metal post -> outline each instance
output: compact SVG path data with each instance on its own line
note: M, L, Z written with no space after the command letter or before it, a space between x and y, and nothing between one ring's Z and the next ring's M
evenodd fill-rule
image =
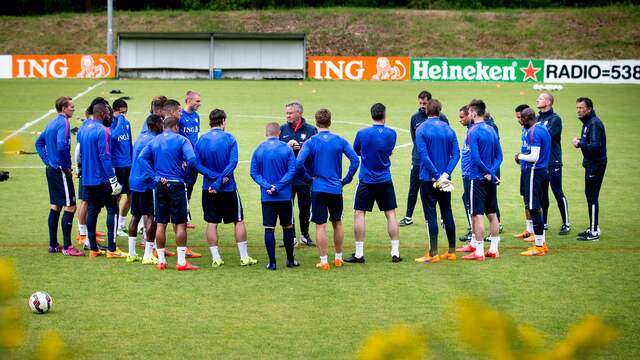
M107 9L107 18L108 16L107 23L107 53L108 55L112 55L113 51L113 29L112 24L113 24L112 20L113 12L113 0L108 0Z

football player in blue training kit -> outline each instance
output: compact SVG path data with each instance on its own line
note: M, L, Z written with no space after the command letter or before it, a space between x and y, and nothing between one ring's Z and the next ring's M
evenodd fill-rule
M395 146L397 135L395 131L385 126L386 116L386 107L380 103L376 103L370 109L373 125L367 128L359 130L354 141L354 150L361 158L361 165L359 173L359 182L356 188L354 207L355 253L344 261L350 263L364 263L365 217L366 212L372 211L374 203L377 203L379 210L384 212L387 222L387 227L391 245L391 261L397 263L402 261L399 251L399 231L395 211L397 206L395 193L390 171L390 157Z
M552 140L551 145L551 152L548 169L549 169L549 181L552 191L557 203L562 220L562 225L558 235L567 235L570 231L568 202L562 188L562 150L561 146L562 120L554 111L553 107L554 99L552 95L547 93L542 93L537 98L536 103L539 113L537 120L543 124L549 132ZM546 203L547 207L543 209L544 223L546 230L548 215L548 201ZM546 197L548 199L548 190Z
M126 258L127 254L116 247L116 231L118 211L117 202L117 196L123 190L117 179L112 164L110 129L113 114L109 105L97 104L93 108L93 119L84 120L88 123L83 128L79 135L80 153L82 164L82 180L86 195L86 200L88 204L87 223L88 235L91 252L90 257L104 256L104 251L98 249L96 239L96 225L102 206L107 208L107 238L108 248L106 252L107 258L112 259Z
M77 142L75 152L75 159L77 167L78 187L78 197L79 203L77 207L78 234L76 238L79 244L86 250L90 250L89 243L87 237L88 233L86 223L87 220L88 204L84 199L87 197L85 189L82 183L82 165L80 153L81 144L80 135L83 129L89 122L84 120L76 135ZM109 104L103 97L95 97L92 101L85 112L85 119L93 119L93 107L99 103L107 105ZM103 238L106 234L96 231L96 239L100 250L106 251L107 247L100 244L104 242Z
M261 187L261 202L263 221L263 225L265 229L264 239L269 261L266 267L269 270L276 270L277 266L275 251L275 228L278 218L283 229L283 240L287 257L287 267L296 267L300 264L294 259L294 240L295 232L293 226L294 222L293 215L292 182L296 174L296 160L292 149L285 143L279 140L280 132L280 126L274 122L266 125L266 135L267 139L256 148L252 156L250 174L253 180Z
M491 126L485 123L486 104L481 100L472 100L469 105L469 115L474 123L467 133L466 143L470 150L471 162L469 177L471 182L470 187L470 206L472 217L472 229L476 239L463 250L472 252L461 259L485 261L484 244L484 215L486 214L490 221L490 238L491 244L490 249L486 256L496 258L500 255L498 247L500 239L499 232L499 224L496 214L496 187L500 179L495 176L502 162L502 152L497 134Z
M147 144L163 131L163 119L157 115L149 115L145 121L147 125L147 130L138 137L133 147L133 160L134 160L129 179L129 184L131 191L131 210L132 218L130 222L128 230L129 238L129 250L127 262L130 263L141 261L143 265L157 265L157 259L153 254L155 242L155 234L157 226L154 220L154 189L155 185L152 179L147 178L140 164L136 161L140 154ZM142 259L138 256L135 249L138 225L142 219L144 232L143 237L145 250Z
M575 147L580 149L583 155L583 160L582 165L585 169L585 193L587 201L590 221L589 228L578 235L577 240L584 241L594 241L599 240L600 236L599 217L599 195L603 180L607 164L606 137L605 128L602 122L596 114L594 109L592 100L585 97L579 97L576 102L576 110L579 119L583 124L580 138L575 138L571 141Z
M514 238L518 238L524 241L529 242L534 242L535 240L533 224L531 217L531 215L525 205L524 211L525 217L525 230L518 234L514 234ZM525 162L520 162L520 181L519 190L520 194L524 199L526 182L525 173ZM518 123L522 128L521 132L524 134L526 130L524 127L521 114L524 109L531 108L525 104L520 104L515 109L515 116Z
M187 191L185 180L185 165L194 166L197 170L214 179L216 174L201 166L198 162L193 149L188 139L178 134L178 117L169 116L164 119L164 131L159 135L153 138L143 150L136 161L142 168L147 178L153 179L156 185L155 190L155 196L154 217L157 224L156 237L156 242L158 262L157 269L164 270L167 266L165 255L166 235L167 224L171 222L174 226L178 257L176 267L177 271L195 270L199 268L186 261L187 255L187 238L186 225L188 216ZM172 103L176 100L168 100L165 104L165 110L168 103Z
M209 115L209 124L212 130L201 136L196 145L195 152L200 164L218 175L214 178L204 176L202 191L202 204L204 219L208 224L206 234L212 257L212 267L217 268L224 264L218 250L218 224L224 221L225 225L233 222L235 239L240 255L240 266L256 265L258 261L249 256L247 248L247 237L242 204L233 173L238 163L238 146L234 136L225 131L227 115L222 109L213 109Z
M45 171L48 185L50 204L50 208L48 220L49 238L49 253L60 253L69 256L85 256L82 252L74 248L71 242L71 234L76 204L75 192L72 175L72 170L70 136L70 125L69 120L76 109L71 97L63 96L56 99L55 106L58 115L48 123L45 129L36 140L35 145L38 154L46 167ZM57 237L61 210L64 210L61 224L63 236L63 247L59 243Z
M179 119L179 133L189 139L194 150L199 137L200 127L200 117L197 111L201 104L201 97L199 93L190 90L186 92L185 101L185 106L181 111ZM197 180L198 170L190 166L187 171L187 180L186 178L187 187L188 201L190 201L194 186ZM189 210L189 221L187 224L187 228L191 229L195 227L191 222L191 215Z
M427 107L427 120L422 123L416 133L416 146L421 157L420 172L420 181L421 185L420 192L427 227L429 250L427 254L414 261L436 263L442 260L456 260L455 250L455 224L451 207L451 193L453 187L450 181L451 175L460 158L460 151L455 133L450 126L441 121L439 117L442 105L437 99L431 99ZM447 251L440 255L438 253L438 225L436 209L436 202L439 206L441 216L444 222L449 247Z
M359 160L357 155L350 144L342 137L329 131L331 123L331 112L326 109L320 109L315 113L315 118L318 134L307 141L302 148L297 159L297 172L306 172L305 164L309 162L310 171L309 175L312 179L311 191L312 200L311 222L316 223L316 238L320 261L316 267L322 270L329 270L330 266L328 262L327 250L326 227L327 218L332 223L335 252L334 266L339 267L343 265L342 253L344 237L344 232L342 224L343 200L342 194L344 186L351 182L359 164ZM342 161L343 153L349 159L350 165L346 176L342 179Z
M164 100L164 104L162 112L164 118L170 117L174 117L179 120L183 114L181 106L179 102L173 99ZM186 256L188 258L199 258L203 255L192 250L191 248L187 247ZM185 181L185 185L191 176L189 164L184 164ZM187 201L187 229L193 228L193 225L189 226L190 220L190 214L189 201ZM175 255L165 248L165 256L170 257ZM192 142L187 138L190 144ZM195 147L192 145L192 149ZM188 184L187 186L187 192L188 190Z
M303 107L300 102L295 100L287 103L285 107L285 111L287 123L281 125L279 139L291 147L297 158L302 145L317 133L317 129L306 121L302 116L303 112ZM295 197L298 197L299 220L300 242L308 246L315 246L309 234L310 215L311 203L311 194L310 185L304 179L304 175L298 174L294 179L292 189L292 198L295 203ZM294 243L297 247L297 241L294 237Z
M469 149L465 140L463 143L461 150L461 174L463 185L463 189L462 200L468 225L467 233L459 238L460 241L468 242L472 240L473 234L471 227L470 198L469 197L470 188L469 172L471 161ZM468 112L468 104L459 109L459 123L468 130L472 125Z
M110 129L112 162L118 181L123 187L122 193L118 198L118 203L120 207L120 211L118 219L118 225L117 236L129 236L125 231L126 223L126 217L129 211L131 203L131 197L129 183L129 179L132 163L133 143L130 123L125 117L128 110L128 105L124 99L118 99L113 102L112 106L114 113L113 121ZM126 195L125 201L120 205L120 199L122 195Z
M415 207L420 187L420 159L415 142L415 137L418 127L427 119L426 110L428 104L432 97L431 93L423 89L418 95L418 99L419 107L417 112L413 114L410 120L410 132L414 146L412 150L412 162L410 176L409 192L407 198L407 205L406 214L404 218L400 220L399 225L404 226L412 225L413 223L412 217ZM447 117L441 113L439 119L447 124L449 124Z
M534 111L530 107L521 111L521 121L523 128L521 143L521 151L515 155L515 160L517 164L524 163L523 177L524 181L524 196L525 207L530 215L533 223L535 242L535 246L531 247L526 251L521 253L522 256L544 256L549 251L545 240L544 221L542 212L543 199L546 194L544 187L548 185L548 166L550 158L551 146L551 137L547 129L542 123L536 122Z

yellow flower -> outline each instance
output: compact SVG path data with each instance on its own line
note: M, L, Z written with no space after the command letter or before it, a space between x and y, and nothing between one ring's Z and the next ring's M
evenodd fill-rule
M43 336L37 351L35 358L39 360L55 360L63 358L62 350L63 348L63 344L62 340L59 335L55 332L51 331L47 331Z
M5 259L0 259L0 301L12 298L16 295L17 289L17 283L15 273L15 266L12 260Z
M426 335L421 331L416 330L404 325L397 325L386 331L377 330L371 333L362 346L358 355L358 359L363 360L381 360L404 359L424 359L428 352Z
M6 305L0 307L0 348L9 350L14 349L21 345L24 340L24 333L18 310L14 305Z
M556 344L550 354L549 358L556 359L577 359L586 357L588 354L606 347L616 340L618 333L615 329L605 324L597 317L593 315L588 315L571 327L565 339Z
M544 344L544 335L537 329L527 325L518 325L517 329L519 337L526 346L530 348L541 348Z

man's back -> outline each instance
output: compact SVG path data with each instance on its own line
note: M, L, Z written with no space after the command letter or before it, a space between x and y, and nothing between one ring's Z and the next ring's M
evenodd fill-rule
M482 122L476 124L469 130L466 141L470 149L471 158L470 179L482 179L487 174L491 174L494 178L496 172L499 168L502 158L502 153L497 135L490 125Z
M312 191L317 192L324 192L338 194L342 194L342 155L346 154L352 162L356 162L355 169L349 172L348 176L353 176L357 167L358 159L353 149L345 139L328 131L322 131L310 139L301 150L299 157L307 159L310 163L310 174L314 179L312 186ZM307 152L309 153L307 158Z
M291 178L295 173L295 157L290 147L286 144L274 137L268 139L259 145L254 152L251 163L251 175L261 187L262 197L262 201L291 201L291 189L290 178L288 184L280 182L287 174L291 173ZM267 195L266 191L272 184L278 188L274 195Z
M441 121L436 117L433 117L423 123L418 130L416 136L416 143L419 153L425 153L428 157L427 162L421 162L421 180L429 181L433 178L438 178L444 171L450 175L459 158L459 149L456 136L452 129L445 123Z
M195 152L201 164L216 173L220 174L229 178L228 182L222 185L218 190L224 192L234 191L236 188L233 172L238 162L238 149L236 140L233 135L226 132L219 128L214 128L202 136L197 142ZM203 189L207 189L214 183L209 177L205 176L203 182ZM228 175L224 174L225 170L230 173Z
M151 157L153 162L153 167L157 176L172 181L183 181L186 174L183 165L185 163L189 163L188 158L195 157L190 142L184 137L170 130L166 130L154 138L143 152L143 155L147 149L151 153Z
M548 167L550 159L551 147L551 137L546 127L541 123L537 123L523 132L523 148L526 151L522 154L531 154L531 147L539 147L540 151L538 159L536 162L525 162L525 168L543 169Z
M136 161L143 149L155 138L156 134L148 131L141 134L133 145L132 167L130 175L129 183L131 190L138 192L143 192L153 187L153 183L146 179L140 166Z
M108 182L109 178L114 176L112 168L109 129L105 128L101 123L93 119L86 119L78 136L78 140L81 144L80 149L82 168L82 182L84 186L93 186ZM109 173L106 172L110 169Z
M395 146L397 136L395 131L381 124L376 124L372 126L358 131L353 147L355 151L361 158L361 165L359 177L361 182L366 183L379 183L386 182L391 180L390 167L390 157Z

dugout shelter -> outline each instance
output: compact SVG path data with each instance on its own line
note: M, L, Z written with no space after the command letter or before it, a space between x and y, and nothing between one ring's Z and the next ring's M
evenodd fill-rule
M118 49L117 56L119 78L201 79L220 77L226 79L304 79L306 75L306 34L288 33L216 33L212 32L184 33L123 32L118 34Z

